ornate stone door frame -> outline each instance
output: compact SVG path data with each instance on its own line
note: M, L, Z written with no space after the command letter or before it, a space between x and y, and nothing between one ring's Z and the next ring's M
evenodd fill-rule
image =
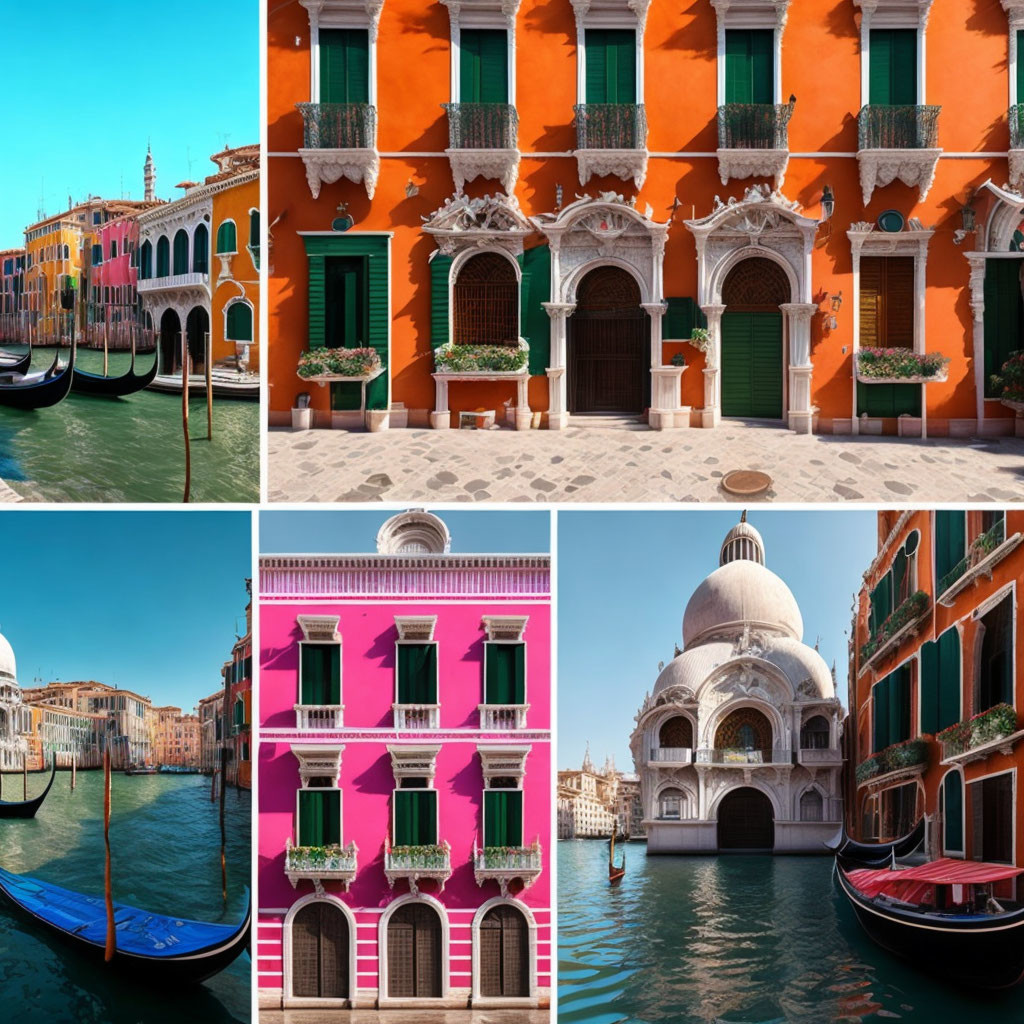
M789 364L785 393L788 427L798 433L811 433L814 410L811 403L810 321L818 306L811 299L811 253L819 221L802 215L798 204L766 186L753 185L740 201L731 197L726 204L716 195L714 211L705 217L684 222L696 239L698 267L698 302L707 317L711 345L706 357L702 427L717 427L721 418L721 317L727 307L722 303L722 286L730 270L744 259L757 256L773 260L784 270L791 287L791 301L779 306L784 318L784 356Z
M674 411L681 409L678 382L680 368L662 366L662 318L667 307L664 300L663 277L664 248L670 223L653 221L650 206L642 213L621 195L609 192L593 197L585 194L558 212L531 218L533 224L548 240L551 252L551 301L543 304L551 320L548 429L564 429L568 424L566 367L567 363L567 320L576 308L576 290L585 273L601 265L619 266L637 280L641 295L641 306L651 319L650 354L652 377L652 402L667 389L659 386L664 371L675 375L674 405L667 411L658 400L659 412L669 412L651 424L658 427L674 425Z

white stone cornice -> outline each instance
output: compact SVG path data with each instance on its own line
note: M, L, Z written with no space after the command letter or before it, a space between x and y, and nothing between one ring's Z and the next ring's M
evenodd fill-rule
M651 0L571 0L578 32L587 27L611 27L617 24L623 26L630 22L635 23L641 39L644 34L647 16Z
M364 183L369 200L373 198L379 174L380 161L378 151L374 148L353 148L349 149L299 149L299 154L305 165L309 187L314 199L318 198L323 184L332 184L344 177L354 183Z
M867 222L860 222L852 225L847 232L852 252L856 255L864 254L905 255L927 257L928 244L935 233L935 229L909 229L898 232L873 231L874 225Z
M465 184L478 178L497 180L501 182L506 193L513 193L518 178L520 159L519 149L448 148L445 152L448 157L457 194L462 193Z
M1014 31L1024 27L1024 0L1001 0L1001 5L1007 15L1010 29Z
M439 0L447 8L453 34L457 34L461 27L461 21L464 14L473 16L474 27L481 21L498 23L504 21L510 30L513 29L520 5L521 0Z
M710 0L712 6L715 10L719 29L730 28L775 28L781 33L786 24L791 0Z
M885 186L898 179L909 187L918 187L920 201L924 201L932 185L942 151L941 148L909 149L862 149L857 152L863 203L867 207L875 188Z
M717 152L719 174L723 186L733 179L744 179L752 177L772 178L776 190L781 189L788 165L789 149L719 148Z
M371 44L377 40L379 20L384 0L299 0L301 6L307 10L311 29L315 34L322 27L344 27L347 23L353 26L365 24L368 29Z
M855 6L860 8L866 20L876 27L898 27L915 20L922 29L927 25L933 0L852 0Z

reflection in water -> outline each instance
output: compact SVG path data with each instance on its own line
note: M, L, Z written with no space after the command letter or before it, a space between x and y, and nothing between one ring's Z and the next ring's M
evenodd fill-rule
M574 840L558 844L559 1022L574 1024L670 1024L849 1024L896 1019L941 1024L967 1021L1021 1021L1024 990L992 995L952 989L889 956L866 938L833 886L829 857L647 857L643 844L628 844L628 874L616 889L607 883L607 844Z
M55 501L182 501L184 464L180 397L144 391L123 399L106 399L73 394L55 407L29 412L0 407L0 477L25 497ZM193 398L190 402L192 449L192 501L258 501L259 402L214 400L214 440L206 442L206 398ZM102 352L80 349L76 360L83 370L102 373ZM125 373L130 365L130 353L110 353L109 375ZM32 369L44 369L52 362L54 349L35 351ZM137 365L140 374L152 366L153 354L139 355Z
M237 922L244 912L250 873L250 793L229 791L227 799L228 832L229 904L225 911L221 900L218 805L209 802L209 780L201 776L127 776L113 775L111 839L114 898L118 901L165 913L218 922ZM3 1001L2 1019L105 1024L181 1024L185 1021L219 1022L249 1021L251 962L245 952L225 971L193 989L170 993L135 987L121 974L105 976L102 966L85 959L5 905L0 905L0 991ZM60 772L36 818L28 821L0 820L0 866L83 892L103 893L102 772L78 772L76 791L70 791L70 773ZM21 798L21 776L4 776L3 793L9 799ZM29 795L42 788L42 775L29 778Z

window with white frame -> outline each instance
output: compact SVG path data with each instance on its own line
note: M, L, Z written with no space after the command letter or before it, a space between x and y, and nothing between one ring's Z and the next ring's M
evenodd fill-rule
M484 786L482 806L483 848L523 847L524 819L523 781L525 777L525 761L530 747L495 746L478 748L483 768Z

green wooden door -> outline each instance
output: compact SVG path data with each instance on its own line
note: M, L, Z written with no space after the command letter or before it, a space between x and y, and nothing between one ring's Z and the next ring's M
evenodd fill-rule
M1024 326L1024 302L1022 298L1020 277L1021 263L1018 259L995 259L986 261L984 288L984 391L985 397L998 397L998 389L991 383L991 376L998 373L1011 353L1023 348L1021 337Z
M725 102L743 104L772 104L774 95L774 33L770 30L726 30L726 65Z
M460 37L460 103L508 103L508 39L506 30L462 29Z
M585 31L586 63L586 103L591 104L603 103L636 104L636 36L633 30L590 29Z
M368 32L364 29L321 29L319 35L320 61L320 103L369 103L369 51Z
M722 316L721 400L723 416L763 418L781 418L783 413L782 313L766 312L726 312Z
M869 103L873 105L917 105L917 31L913 29L879 29L870 31L869 76Z
M329 348L361 348L367 345L366 261L363 257L328 257L325 261L325 345ZM337 410L359 409L361 389L357 381L331 384L331 408Z

